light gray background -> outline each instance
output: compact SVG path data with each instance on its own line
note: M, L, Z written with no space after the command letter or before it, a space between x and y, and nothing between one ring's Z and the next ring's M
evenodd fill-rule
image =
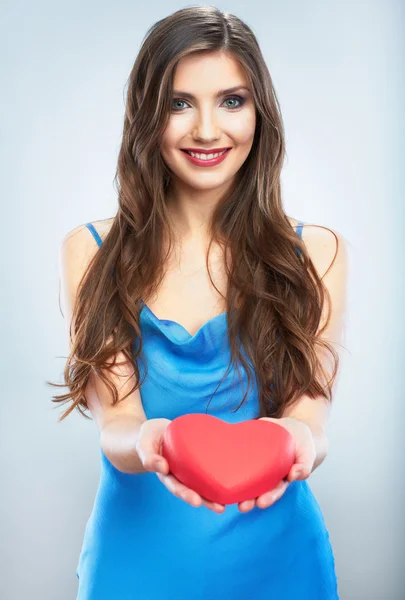
M1 468L0 597L4 600L73 600L77 594L76 568L87 518L91 511L100 473L97 427L76 413L57 425L61 409L50 402L51 395L60 391L43 383L48 380L61 382L68 343L58 304L58 249L65 233L80 224L114 215L117 205L113 181L124 115L123 89L146 30L155 22L184 5L178 2L24 1L1 3L1 84L2 320L0 451ZM284 201L288 215L340 231L350 244L349 319L346 354L329 426L330 450L327 460L308 480L323 510L334 551L342 600L397 600L404 598L403 439L404 415L404 288L403 284L404 190L404 4L392 1L260 1L216 3L245 20L255 30L275 84L285 121L288 155L283 174Z

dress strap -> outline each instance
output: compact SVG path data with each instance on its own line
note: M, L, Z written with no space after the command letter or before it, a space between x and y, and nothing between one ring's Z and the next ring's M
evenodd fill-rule
M100 236L92 223L86 223L86 226L92 234L99 247L102 245L102 240Z
M296 228L296 232L299 238L302 239L302 231L304 223L302 221L298 221L297 227ZM296 248L298 256L301 257L302 253L301 252L298 248Z

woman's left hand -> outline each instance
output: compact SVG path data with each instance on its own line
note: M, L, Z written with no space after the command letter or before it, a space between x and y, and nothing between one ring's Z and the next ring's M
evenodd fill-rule
M280 499L285 492L290 483L298 479L302 480L308 478L312 471L316 457L316 449L314 437L310 427L302 421L291 417L285 417L277 419L265 417L257 420L267 420L275 423L283 427L293 436L296 446L295 460L287 476L279 482L277 486L271 490L254 499L244 501L238 504L238 509L242 512L247 512L251 510L256 506L263 509L267 508Z

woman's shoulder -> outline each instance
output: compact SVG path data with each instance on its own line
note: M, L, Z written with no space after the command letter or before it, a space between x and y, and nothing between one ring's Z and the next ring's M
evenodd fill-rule
M82 224L77 226L70 230L65 234L59 249L59 259L69 277L75 277L79 278L84 272L99 249L99 246L93 234L86 225L92 224L102 240L105 238L113 222L113 219L107 219Z
M94 221L90 223L98 233L102 240L104 240L111 228L114 221L114 217L107 219Z
M89 230L88 225L92 225L101 238L103 240L104 240L110 229L113 223L114 218L109 218L111 219L99 220L85 223L77 226L67 232L65 236L64 241L69 241L69 243L78 243L85 244L88 239L90 249L95 243L94 237Z
M309 223L304 223L302 230L302 240L311 259L318 273L322 276L326 273L331 265L336 259L340 262L346 261L348 252L349 244L347 239L338 231L326 226Z
M114 221L114 217L111 218L102 220L95 221L91 223L97 230L100 234L101 236L101 232L104 236L108 233L112 226Z
M295 230L300 223L302 226L302 238L305 243L309 243L320 247L336 245L336 238L344 243L346 241L342 234L335 230L329 227L312 223L306 222L288 217L288 218L291 225Z

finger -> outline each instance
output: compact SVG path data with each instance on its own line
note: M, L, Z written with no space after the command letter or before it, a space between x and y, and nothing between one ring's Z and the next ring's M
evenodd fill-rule
M138 440L135 447L137 453L141 461L143 466L146 471L156 471L156 465L157 461L161 458L157 453L150 449L149 444L147 448L144 447L145 443Z
M158 472L167 475L169 472L169 466L167 460L160 454L155 452L149 448L145 449L142 444L138 442L136 446L136 450L140 459L145 470L149 472Z
M165 476L157 473L157 476L162 483L177 497L194 507L204 506L208 509L221 514L225 509L225 505L207 500L194 491L183 484L176 478L172 475Z
M167 488L172 494L190 504L194 506L199 506L202 504L202 500L201 496L183 484L171 474L165 475L159 473L155 473L159 479Z
M218 513L223 513L225 510L225 505L207 500L204 498L202 498L203 504L205 507Z
M163 457L159 455L156 459L155 464L155 468L156 472L158 472L164 475L169 475L170 471L168 463Z
M192 490L180 482L172 475L167 475L165 476L157 473L158 477L174 495L194 507L199 507L203 505L207 508L216 512L222 512L225 510L225 506L218 503L212 502L202 497L196 492Z
M156 455L152 453L147 453L138 451L139 458L140 458L143 466L146 471L151 472L159 472L163 474L167 474L167 469L165 466L161 467L160 462L161 458ZM159 467L158 465L159 462Z
M282 480L274 489L264 494L257 498L256 503L257 506L262 509L268 508L271 506L281 498L285 492L289 484L289 481Z
M140 455L145 470L152 472L156 472L160 473L164 475L169 475L169 467L167 462L162 456L153 454L147 455L144 454L143 457Z
M240 512L248 512L253 509L256 505L256 500L254 499L250 499L252 500L241 501L243 502L238 503L238 508Z
M290 471L288 475L287 480L290 482L300 479L304 479L308 477L308 469L305 465L301 464L295 464Z

